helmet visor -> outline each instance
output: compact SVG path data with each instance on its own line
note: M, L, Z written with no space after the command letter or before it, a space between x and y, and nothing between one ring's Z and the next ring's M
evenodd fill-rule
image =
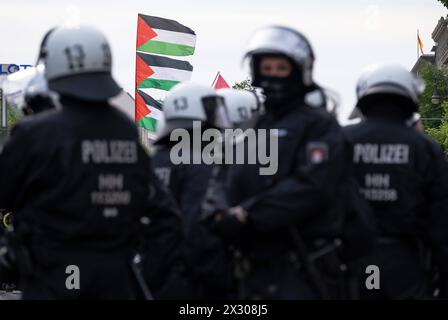
M94 73L88 73L72 75L49 80L49 88L54 91L60 94L65 95L84 100L93 101L104 101L116 96L122 91L109 72L96 72Z
M208 123L213 126L220 129L231 128L232 126L230 121L225 103L223 98L219 96L207 96L202 99L205 115L206 113L207 121Z

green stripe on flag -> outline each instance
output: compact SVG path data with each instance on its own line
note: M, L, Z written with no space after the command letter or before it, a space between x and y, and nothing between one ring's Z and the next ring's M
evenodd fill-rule
M156 131L157 124L157 120L153 118L149 117L144 117L136 124L139 126L144 128L149 131L154 132Z
M153 88L168 91L174 86L179 83L179 81L165 80L147 78L138 85L138 89Z
M193 55L195 48L190 46L184 45L165 42L160 41L150 40L138 48L138 50L143 52L161 54L175 56L186 56Z

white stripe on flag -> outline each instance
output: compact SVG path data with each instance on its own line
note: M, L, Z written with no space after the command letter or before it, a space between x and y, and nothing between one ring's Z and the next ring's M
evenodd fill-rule
M149 77L151 78L161 80L165 80L180 81L180 82L189 80L191 77L192 72L190 71L176 69L160 67L156 67L150 66L150 67L154 72L155 73Z
M168 92L154 88L140 88L142 89L137 89L149 95L154 99L157 100L164 100ZM160 102L162 101L158 101Z
M158 102L160 102L164 101L168 93L167 91L154 88L142 88L138 90L145 92L147 94L148 94L156 100L163 100Z
M152 28L157 33L157 37L153 38L152 40L171 43L175 44L191 46L191 47L195 47L196 41L196 35L171 31L164 30Z
M151 112L146 116L153 118L157 120L161 119L163 116L163 112L159 110L156 108L149 106L149 108ZM148 108L148 105L147 106Z

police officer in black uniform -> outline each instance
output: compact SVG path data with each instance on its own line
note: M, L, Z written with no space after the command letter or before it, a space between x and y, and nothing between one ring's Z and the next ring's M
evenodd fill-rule
M184 244L184 257L186 265L185 279L191 283L189 293L184 299L222 299L227 298L231 281L226 251L220 238L210 232L200 224L201 206L215 163L213 159L209 162L201 157L205 147L210 142L202 141L202 134L208 129L220 129L232 127L223 100L212 88L197 84L188 82L177 85L166 99L163 106L165 123L160 130L155 146L155 153L153 159L154 169L159 178L171 192L181 210L188 242ZM188 292L187 285L174 285L173 291L179 292L179 287L183 287ZM185 139L177 135L178 130L188 135ZM179 155L183 156L185 161L173 159ZM177 148L183 144L182 150ZM213 141L218 144L222 142Z
M329 298L329 289L324 283L329 270L337 275L340 265L334 250L338 245L336 239L342 232L344 217L340 202L346 170L343 160L347 153L346 142L336 119L320 106L312 107L305 103L305 96L310 90L315 90L312 75L314 56L309 41L300 33L287 27L273 26L259 29L250 41L247 54L252 72L252 84L263 89L266 96L265 107L266 113L259 117L254 129L267 129L269 136L278 139L278 159L275 172L260 174L261 164L230 165L226 174L227 202L230 208L226 210L216 210L214 217L214 229L238 250L238 271L240 282L239 299L302 299ZM248 145L248 154L257 152L256 146ZM276 148L267 146L272 156Z
M130 264L136 250L143 249L155 262L152 275L147 279L151 289L157 291L160 284L156 282L165 277L177 248L182 241L182 233L179 216L174 204L166 194L151 169L149 157L140 145L135 125L123 114L109 105L107 100L119 93L120 89L111 76L112 65L110 48L104 35L94 28L83 26L77 28L61 27L51 32L45 44L43 61L49 89L58 94L62 108L27 117L15 127L0 157L0 206L14 211L15 254L20 273L20 285L24 299L131 299L137 296L136 274Z
M44 73L44 68L43 64L39 64L34 77L33 77L25 90L24 97L24 104L22 109L23 115L30 115L35 114L49 110L57 107L57 98L55 94L48 89L47 84Z
M24 116L38 113L57 107L58 102L56 94L48 89L48 84L45 78L45 67L43 62L44 52L48 38L55 29L54 27L46 33L41 42L37 59L34 66L16 72L6 77L6 81L3 83L4 91L11 94L13 98L13 104L22 111Z
M446 297L446 273L448 269L448 167L441 148L429 137L412 126L412 121L408 121L418 109L420 95L424 87L424 83L405 69L394 65L376 65L368 68L359 80L357 88L358 106L364 117L361 123L344 128L353 143L353 154L354 172L362 193L373 209L380 233L377 239L375 251L363 261L364 277L360 282L362 289L362 298L399 299L419 299L431 297L436 286L439 290L439 295ZM439 281L434 284L433 280L436 273Z
M52 29L45 35L40 47L38 58L35 67L31 67L13 74L7 77L5 88L11 86L14 91L22 91L23 95L23 101L18 102L17 107L22 111L25 116L39 113L56 107L57 103L56 94L48 90L48 84L45 78L45 68L42 62L41 52L49 35L54 30ZM1 287L12 288L16 288L16 282L18 279L18 273L16 269L14 261L11 260L8 242L10 236L13 229L12 227L13 213L3 208L0 212L0 280ZM24 80L28 80L27 84Z
M45 69L44 62L46 46L49 37L56 28L52 28L46 33L41 42L38 57L36 63L34 75L28 84L24 91L24 104L22 107L22 112L26 115L31 115L55 108L60 107L58 103L57 95L48 89L48 84L45 78Z

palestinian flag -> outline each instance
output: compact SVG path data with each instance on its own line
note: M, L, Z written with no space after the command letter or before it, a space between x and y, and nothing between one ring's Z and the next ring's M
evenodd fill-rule
M186 56L193 55L195 50L196 38L195 32L191 29L173 20L139 14L138 17L137 42L137 51L174 56Z
M136 89L135 96L135 102L136 106L135 111L135 118L137 125L146 129L155 133L157 121L162 117L161 103L157 101L147 94L142 91Z
M189 62L180 60L172 59L167 57L142 53L137 51L136 62L136 87L140 89L153 88L168 91L175 85L180 82L189 80L194 67Z
M214 83L213 81L212 88L214 88L216 90L224 88L230 88L229 84L227 82L222 76L219 72L215 78Z
M136 70L135 120L139 126L143 127L150 131L155 131L157 120L162 116L160 104L141 89L157 89L167 91L180 82L189 80L194 67L187 61L179 60L167 57L165 56L188 56L194 53L196 38L195 32L189 28L173 20L138 14Z

